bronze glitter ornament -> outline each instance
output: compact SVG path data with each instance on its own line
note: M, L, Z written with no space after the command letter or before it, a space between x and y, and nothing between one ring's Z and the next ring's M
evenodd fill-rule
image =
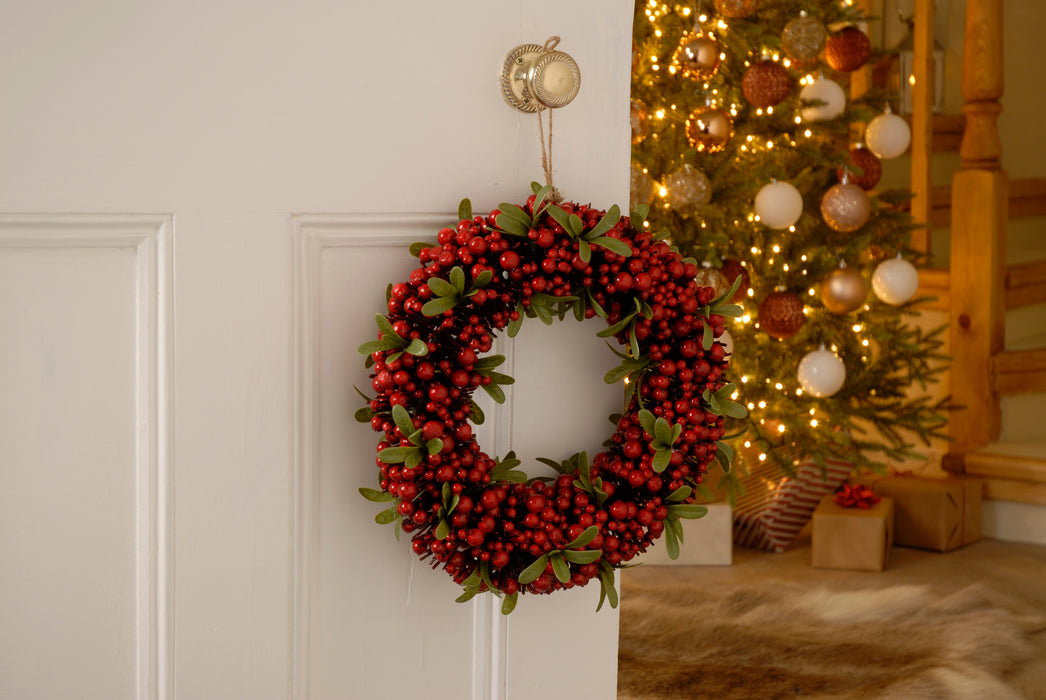
M821 298L824 305L830 312L841 315L849 313L858 309L864 304L869 292L869 286L863 275L854 268L841 267L830 272L822 281L820 287Z
M733 122L729 115L721 109L709 106L702 106L694 110L686 121L686 134L691 145L700 152L714 153L723 150L733 134Z
M851 72L863 66L871 56L872 48L871 42L868 36L855 26L847 26L827 39L825 47L825 60L832 69L841 72Z
M787 70L779 63L768 59L764 59L750 65L745 72L742 81L742 91L747 101L755 107L764 108L775 106L785 99L792 88L792 81Z
M742 265L740 261L728 258L723 261L720 271L726 279L728 290L740 275L741 283L738 288L732 296L730 301L736 303L744 300L748 298L748 291L751 287L751 280L750 275L746 266Z
M679 69L684 77L697 81L707 80L715 75L720 63L720 48L715 38L706 34L685 34L673 56L673 61Z
M765 298L759 305L757 314L760 328L770 336L779 339L784 339L790 337L799 331L805 322L805 315L803 311L803 302L796 294L786 291L774 291Z
M849 181L865 190L871 190L879 181L882 174L882 165L880 159L868 149L859 146L849 150L846 167L837 168L837 174L841 181L845 176Z
M758 0L714 0L714 4L717 11L722 17L729 19L743 19L748 17L755 12L759 4Z

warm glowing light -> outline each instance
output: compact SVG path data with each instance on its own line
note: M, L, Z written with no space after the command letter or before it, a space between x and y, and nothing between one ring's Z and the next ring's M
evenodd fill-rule
M746 314L745 314L741 317L742 323L747 323L751 321L751 319L750 315Z
M810 425L815 428L818 427L818 420L815 418L810 421Z
M772 248L773 252L776 253L780 253L780 247L778 244L774 244Z
M778 426L778 430L780 433L784 433L786 430L786 428L783 424Z
M908 81L910 85L914 86L916 81L914 74L909 77Z
M812 136L812 131L808 129L804 131L804 136L808 138Z
M664 186L660 186L662 187L659 187L659 195L664 198L667 194L667 190Z
M761 453L758 458L761 461L765 461L767 456L765 453Z
M758 407L761 409L765 409L766 407L766 403L765 401L761 401L758 403Z
M859 332L862 330L862 326L859 324L855 324L852 328L854 332Z
M782 383L778 382L775 384L775 388L778 390L782 390L784 388L783 387Z
M743 375L741 378L741 382L744 384L748 382L748 377L747 375Z

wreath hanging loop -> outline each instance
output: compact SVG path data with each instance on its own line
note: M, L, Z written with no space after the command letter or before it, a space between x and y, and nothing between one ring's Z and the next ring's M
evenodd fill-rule
M720 296L695 282L696 264L644 229L645 208L623 218L615 205L605 212L579 203L554 204L550 185L532 184L533 194L523 206L505 203L486 216L474 216L468 199L461 203L458 226L439 230L436 243L414 243L410 250L421 262L406 281L389 285L386 313L377 315L378 338L359 346L370 368L373 396L355 416L381 435L377 446L378 488L360 488L366 499L393 504L375 517L411 535L413 552L463 585L462 602L485 590L503 597L502 612L511 613L520 594L548 593L600 581L600 603L618 604L613 573L664 536L669 555L676 556L683 535L680 519L700 517L707 509L693 502L708 465L717 458L728 471L733 453L723 440L727 420L745 415L725 374L724 317L741 313L729 301L733 288ZM583 450L563 460L539 458L552 472L529 477L512 451L499 459L482 451L471 428L485 419L472 394L480 387L499 403L513 378L497 371L505 358L488 354L499 331L514 336L527 316L549 324L570 314L578 320L600 316L608 325L596 335L616 340L619 364L605 374L606 383L626 382L623 413L610 417L615 430L592 459Z

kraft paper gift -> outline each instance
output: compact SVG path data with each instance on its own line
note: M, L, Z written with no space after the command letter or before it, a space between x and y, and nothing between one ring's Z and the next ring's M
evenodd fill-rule
M979 540L981 530L982 482L972 479L936 479L908 476L865 476L857 480L869 486L880 496L892 498L895 502L896 514L895 545L940 551L948 551Z
M823 497L812 517L812 567L823 568L881 571L887 564L894 537L895 507L892 499L884 497L876 504L866 509L842 507L834 502L832 494Z

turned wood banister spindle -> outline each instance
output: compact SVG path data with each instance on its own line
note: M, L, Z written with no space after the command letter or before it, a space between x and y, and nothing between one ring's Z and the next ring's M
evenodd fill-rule
M966 129L960 148L962 167L991 170L999 169L1002 149L997 120L1002 107L999 101L1003 94L1004 85L1003 62L1003 0L968 0L966 9L962 93L965 103L962 110L966 118Z

